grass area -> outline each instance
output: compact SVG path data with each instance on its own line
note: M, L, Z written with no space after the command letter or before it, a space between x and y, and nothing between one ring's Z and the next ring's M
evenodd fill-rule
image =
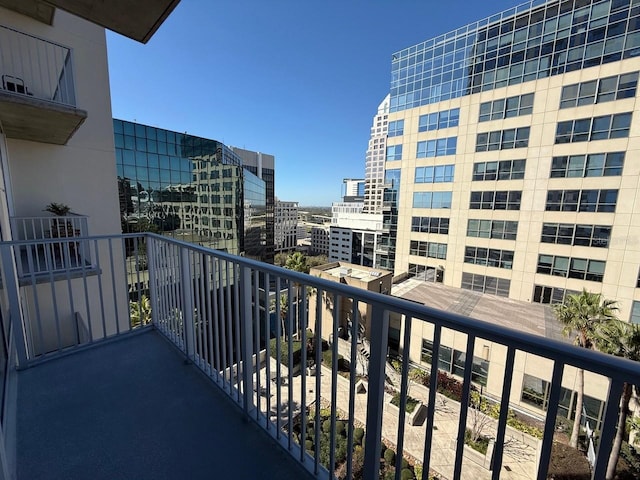
M292 346L293 354L293 365L297 365L300 364L302 356L302 343L295 340L291 342ZM281 340L280 363L281 363L289 368L289 345L287 341ZM277 339L273 337L270 341L270 356L275 359L279 358L278 357L277 352Z
M466 429L465 434L465 443L475 450L485 455L486 455L488 447L489 442L489 438L484 436L480 435L476 441L472 441L472 433L470 429Z
M410 396L407 396L406 408L406 412L410 414L413 413L419 402L418 400ZM393 396L391 402L394 406L400 407L400 392L396 392Z

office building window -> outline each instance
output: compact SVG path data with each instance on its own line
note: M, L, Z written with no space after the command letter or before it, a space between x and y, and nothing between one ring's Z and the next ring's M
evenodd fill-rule
M400 136L403 135L404 124L404 120L395 120L397 121L393 121L389 122L388 127L388 134L387 132L388 137Z
M622 172L625 154L624 152L610 152L585 155L577 155L553 157L552 162L550 176L552 178L577 177L620 176Z
M508 149L523 148L528 146L530 127L522 127L518 128L501 130L477 134L476 147L476 152L490 151Z
M633 301L630 319L630 322L634 324L640 324L640 301Z
M510 280L495 277L463 272L462 277L461 288L478 292L506 297L509 297Z
M431 217L424 217L414 216L412 219L412 224L411 231L414 232L444 234L449 234L449 218Z
M443 269L431 266L419 264L409 263L407 273L409 278L417 278L424 281L429 281L433 282L442 283L444 278L444 271Z
M618 194L618 190L550 190L547 195L546 208L547 211L569 211L592 212L615 212Z
M410 243L410 255L414 255L432 258L442 259L446 259L447 251L447 244L431 242L420 241L416 241L412 240Z
M591 118L563 121L558 123L557 127L555 144L581 142L628 137L632 113L620 113L622 114L607 115Z
M573 278L597 282L602 282L606 264L605 261L594 260L579 258L574 258L559 256L540 254L538 260L537 273L558 276L568 278Z
M552 287L541 285L534 285L534 291L532 301L536 303L549 304L554 304L563 303L567 295L574 294L578 294L581 292L556 287Z
M470 209L482 209L505 210L519 210L520 207L522 191L485 191L483 192L471 192L470 201Z
M401 160L402 158L402 145L394 145L390 146L387 146L386 156L386 160L388 161Z
M459 122L459 108L422 115L419 118L419 125L418 131L420 132L429 131L446 128L458 126Z
M453 182L455 166L453 165L443 165L439 166L416 167L415 172L415 183L434 183Z
M531 114L534 100L534 93L510 97L483 103L480 104L479 122L513 117Z
M471 246L466 246L465 251L464 262L474 264L507 269L512 269L514 253L513 251Z
M441 344L438 353L438 369L460 377L464 377L464 367L466 359L466 353L462 351L452 349ZM486 387L489 368L489 361L479 357L473 356L471 377L472 381ZM433 356L433 343L429 340L423 339L421 350L421 361L425 363L431 364Z
M496 180L504 180L523 179L525 170L525 160L507 160L503 161L495 161L474 163L473 176L473 181Z
M616 100L635 97L638 78L638 72L633 72L625 74L564 86L562 90L560 105L561 109L597 103L601 103Z
M486 238L492 238L510 240L515 240L517 235L518 221L491 220L469 219L467 229L467 236L471 237Z
M522 389L521 400L522 402L533 406L541 410L546 410L548 406L550 384L546 381L528 374L524 374Z
M611 227L602 225L576 224L543 223L541 239L541 243L547 243L571 245L577 245L608 248L611 234Z
M414 192L413 197L413 208L451 208L452 192Z
M418 142L417 145L416 158L422 158L435 157L439 156L452 155L456 154L457 141L457 137L450 137L446 138L423 141Z

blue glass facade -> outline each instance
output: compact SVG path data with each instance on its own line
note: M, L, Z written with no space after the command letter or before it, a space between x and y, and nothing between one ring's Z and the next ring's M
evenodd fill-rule
M529 81L640 55L640 0L569 0L544 2L539 0L533 0L526 3L398 52L392 55L392 71L390 111L395 112L462 96Z
M124 232L149 230L235 254L244 254L260 260L264 260L266 187L264 181L242 167L241 159L225 145L217 141L143 125L114 119L117 176L122 226Z

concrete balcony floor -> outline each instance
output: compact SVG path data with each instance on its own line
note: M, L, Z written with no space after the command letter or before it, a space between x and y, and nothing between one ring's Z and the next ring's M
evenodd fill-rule
M254 423L246 421L241 411L214 385L193 366L184 364L184 357L155 331L149 331L51 361L18 373L17 457L18 479L171 479L252 478L303 479L312 477Z

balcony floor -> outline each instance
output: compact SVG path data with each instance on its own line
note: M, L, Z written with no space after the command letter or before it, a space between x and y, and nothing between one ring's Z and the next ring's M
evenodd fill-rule
M312 477L256 425L245 420L242 413L222 392L191 365L186 365L178 351L153 330L42 364L18 373L17 459L18 478L35 480L44 478L85 479L147 478L151 479L258 478L296 479Z

